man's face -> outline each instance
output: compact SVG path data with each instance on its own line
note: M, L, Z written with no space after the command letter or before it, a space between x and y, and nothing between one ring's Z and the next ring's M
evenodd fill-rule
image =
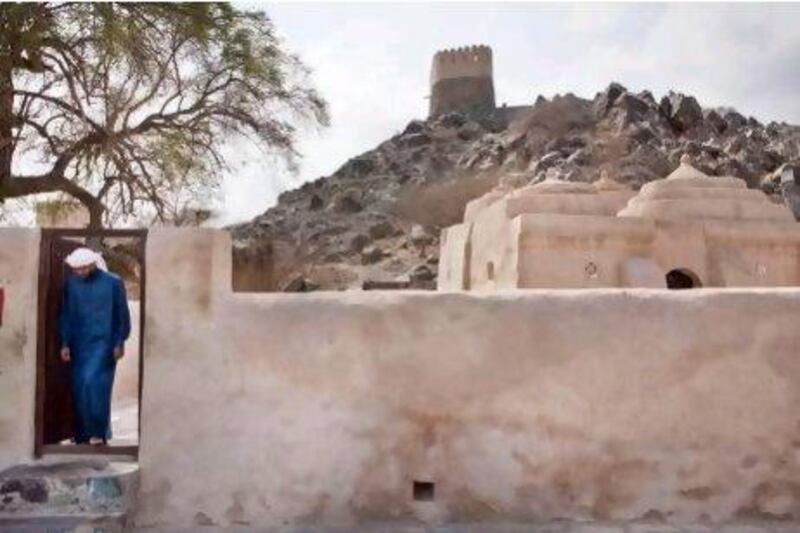
M74 267L73 270L74 274L83 279L87 278L92 272L95 268L94 264L82 267Z

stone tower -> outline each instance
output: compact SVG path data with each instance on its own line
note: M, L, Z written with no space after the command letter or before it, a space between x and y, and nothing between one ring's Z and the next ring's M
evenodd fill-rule
M490 47L482 45L439 51L434 55L431 72L430 117L453 111L471 114L481 114L493 111L495 107L492 66L492 52Z

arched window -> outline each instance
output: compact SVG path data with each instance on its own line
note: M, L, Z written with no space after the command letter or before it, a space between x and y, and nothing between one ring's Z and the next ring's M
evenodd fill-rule
M486 266L487 270L487 278L489 281L493 281L495 273L494 272L494 263L492 262L488 262Z
M669 271L665 276L666 280L667 288L676 290L685 289L697 288L702 286L699 278L695 273L688 269L684 268L678 268Z

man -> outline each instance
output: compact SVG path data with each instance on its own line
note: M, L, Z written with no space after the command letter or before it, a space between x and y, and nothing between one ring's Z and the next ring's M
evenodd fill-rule
M105 444L111 436L110 419L111 395L116 363L124 354L124 344L130 333L130 318L124 284L120 278L105 271L105 263L99 254L87 248L77 248L65 260L74 273L65 282L59 322L61 345L60 357L66 363L71 363L71 373L74 419L74 439L76 443Z

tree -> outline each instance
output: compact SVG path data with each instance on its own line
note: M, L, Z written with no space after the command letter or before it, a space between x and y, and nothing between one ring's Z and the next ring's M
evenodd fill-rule
M181 209L180 199L205 194L218 184L220 172L227 167L222 148L228 139L248 138L267 150L282 155L290 166L294 165L296 124L328 125L326 104L308 82L307 71L298 59L284 51L269 18L263 12L239 10L226 3L139 4L135 3L0 4L0 200L56 191L74 197L89 210L92 228L119 216L150 208L162 219Z

